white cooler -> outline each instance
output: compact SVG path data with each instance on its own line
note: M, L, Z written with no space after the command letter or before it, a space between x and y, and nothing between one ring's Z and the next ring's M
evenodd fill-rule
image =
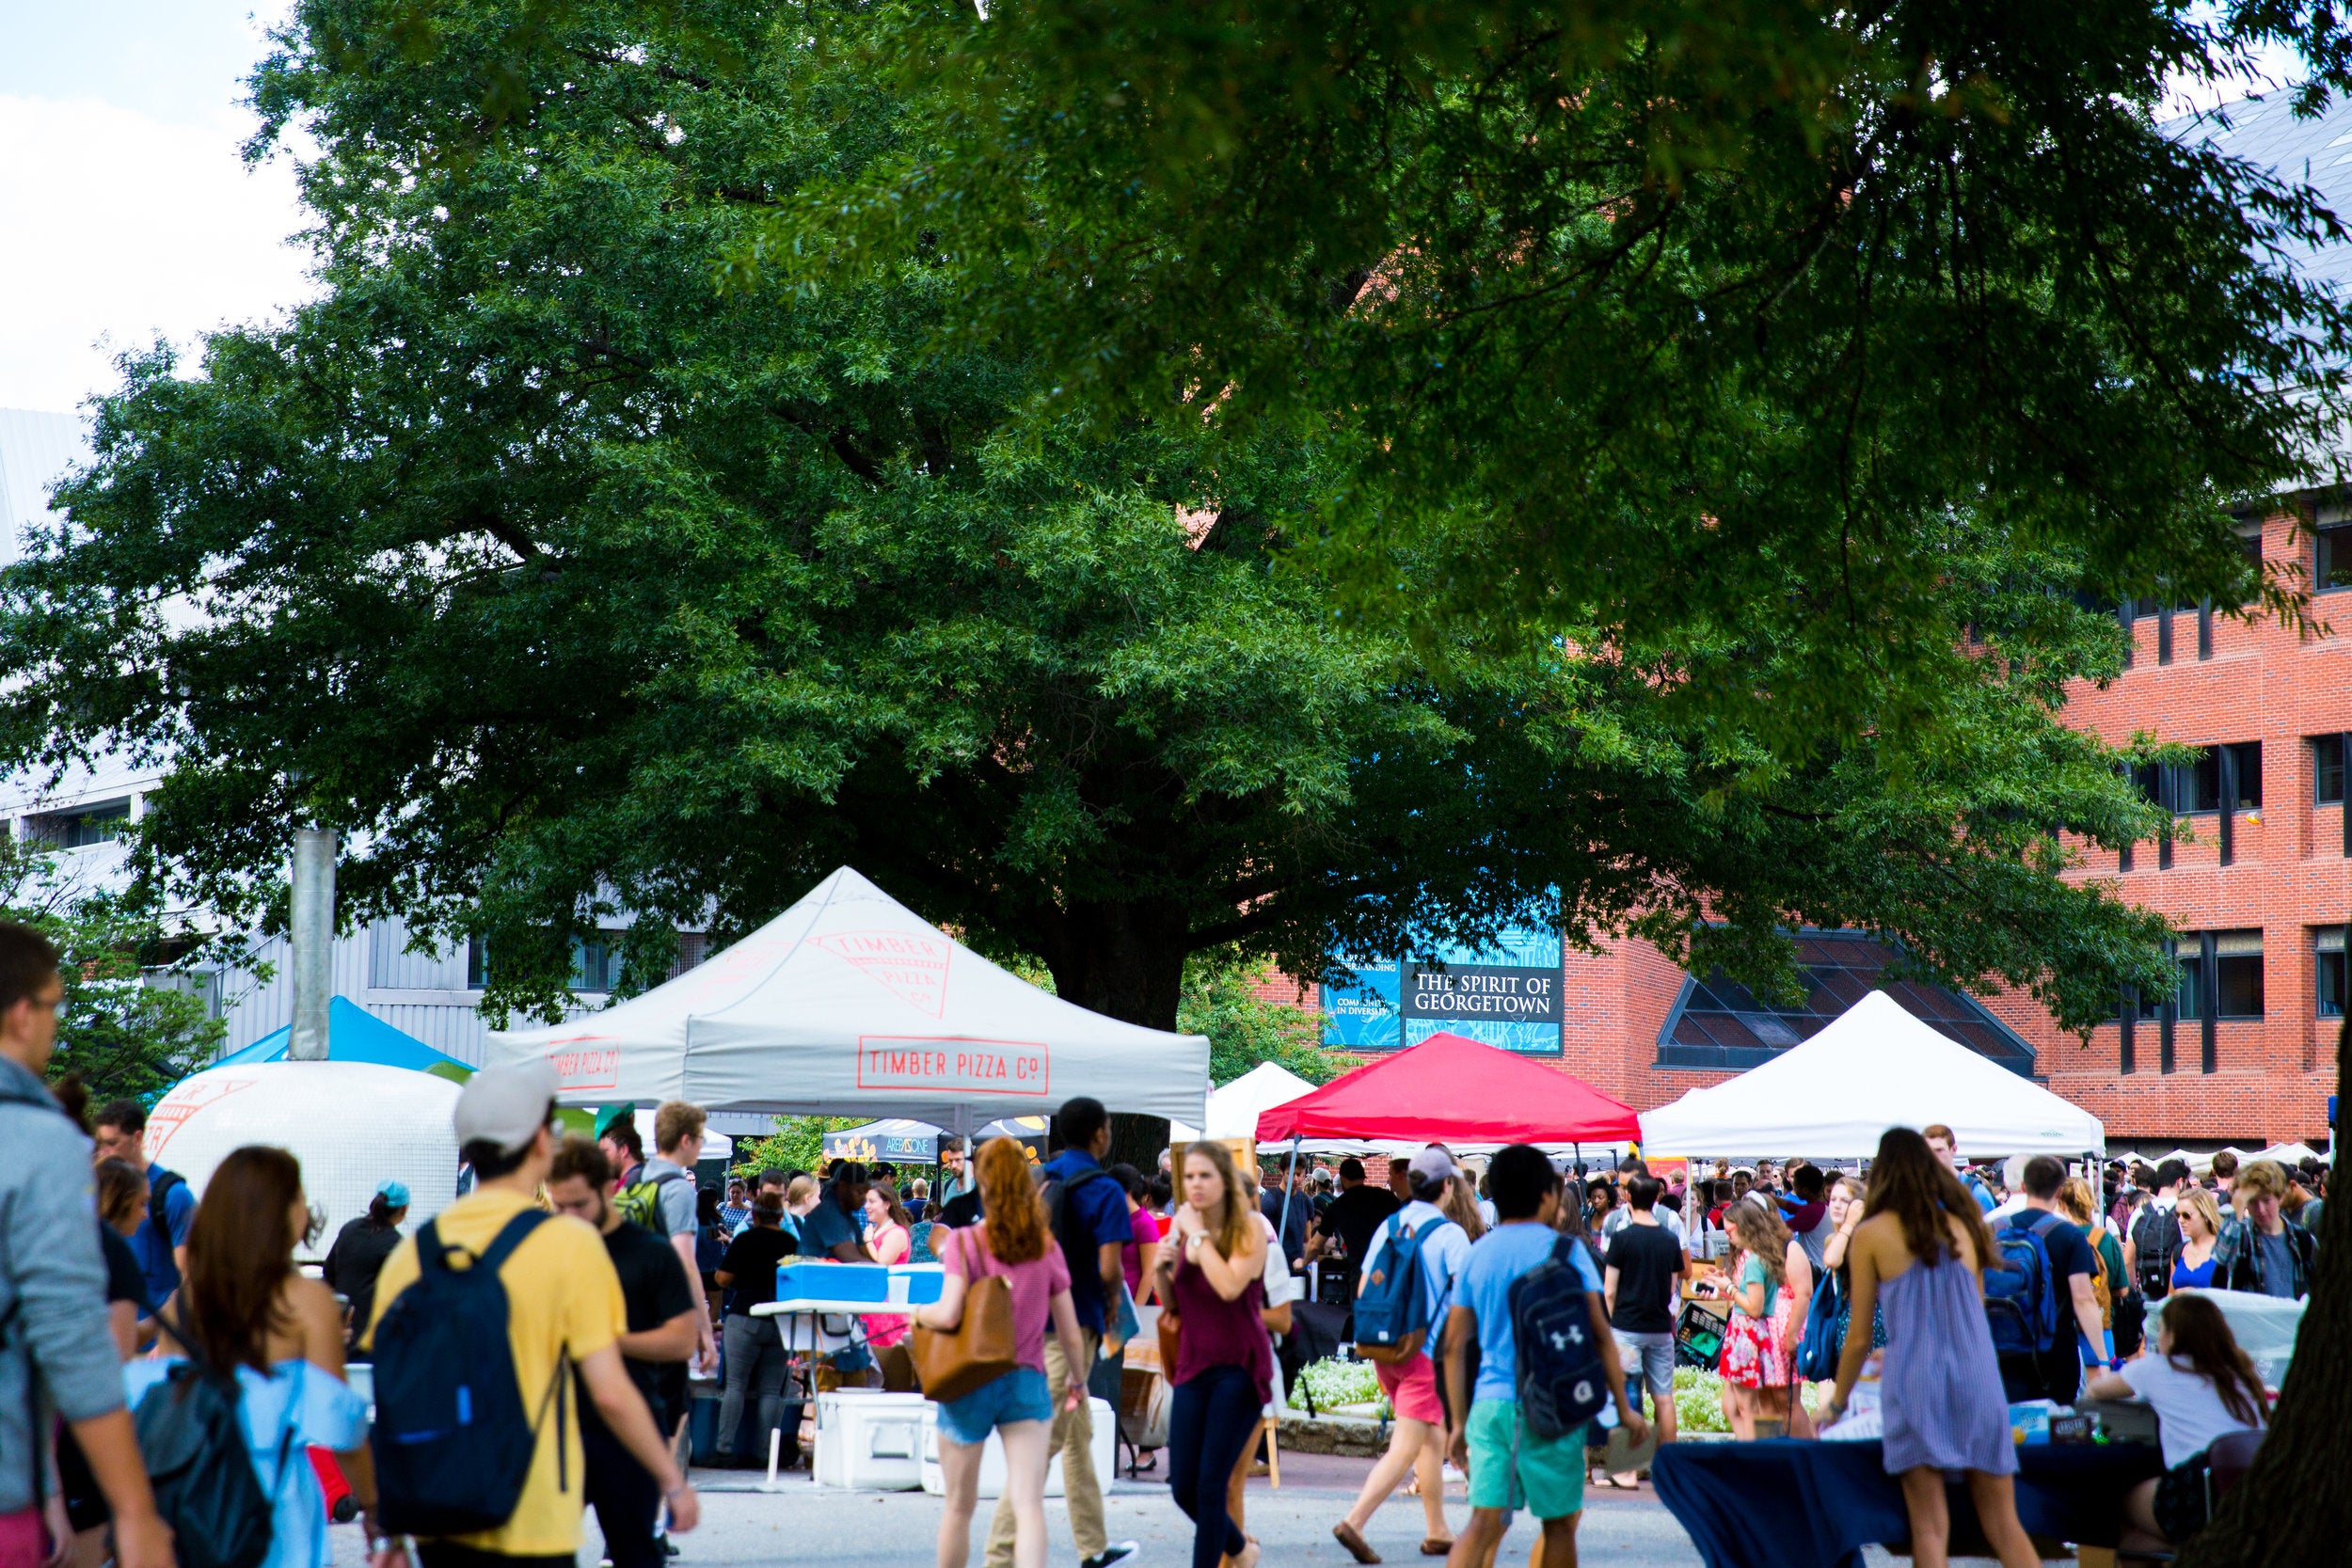
M919 1394L845 1389L818 1395L816 1401L816 1432L813 1471L816 1485L859 1490L911 1491L922 1487L921 1435L930 1419L930 1403Z
M1117 1431L1115 1410L1102 1399L1089 1400L1093 1425L1091 1449L1097 1480L1105 1487L1115 1477ZM932 1496L945 1496L944 1472L940 1465L936 1405L926 1400L920 1420L920 1486ZM977 1493L978 1498L993 1499L1001 1496L1006 1479L1006 1465L1001 1437L993 1432L983 1449ZM1057 1453L1050 1459L1043 1495L1056 1497L1064 1495L1061 1459Z

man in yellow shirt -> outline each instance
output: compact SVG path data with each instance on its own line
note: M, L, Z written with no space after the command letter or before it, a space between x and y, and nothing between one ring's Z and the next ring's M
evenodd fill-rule
M498 1275L506 1295L511 1354L527 1409L537 1415L565 1356L610 1430L656 1481L670 1507L671 1531L683 1534L698 1523L699 1505L623 1362L618 1341L627 1325L622 1289L597 1231L578 1219L557 1214L537 1225L506 1259ZM432 1222L444 1246L457 1250L453 1267L482 1255L514 1216L532 1207L553 1161L553 1105L559 1081L550 1063L536 1060L487 1069L469 1080L453 1116L461 1157L476 1170L477 1190L441 1212ZM478 1533L417 1541L421 1568L488 1568L511 1560L570 1565L582 1543L583 1464L576 1414L569 1399L559 1399L539 1425L532 1464L517 1506L502 1526ZM420 1277L417 1241L412 1236L389 1256L379 1277L367 1345L395 1302ZM389 1540L371 1543L373 1568L401 1568L404 1547Z

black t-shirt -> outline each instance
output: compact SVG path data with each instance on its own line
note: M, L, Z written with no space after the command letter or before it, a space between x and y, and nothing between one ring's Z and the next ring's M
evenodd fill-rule
M975 1189L961 1194L947 1201L941 1209L937 1222L952 1229L964 1228L978 1223L982 1219L980 1194Z
M1389 1189L1364 1184L1350 1189L1337 1196L1319 1223L1326 1236L1336 1236L1344 1243L1351 1267L1360 1263L1379 1225L1402 1207Z
M1609 1242L1604 1263L1619 1272L1613 1327L1629 1333L1666 1333L1675 1327L1670 1306L1674 1280L1685 1265L1684 1254L1673 1232L1661 1225L1625 1224Z
M348 1221L339 1232L321 1270L326 1283L351 1302L353 1335L363 1332L371 1318L375 1283L385 1261L403 1239L396 1227L373 1227L365 1215Z
M135 1253L125 1239L110 1227L101 1223L99 1230L106 1274L105 1300L109 1305L118 1301L132 1302L142 1318L153 1316L154 1305L147 1300L144 1275Z
M753 1307L775 1300L776 1272L782 1258L798 1254L799 1247L793 1237L781 1229L755 1224L732 1241L718 1270L731 1276L725 1307L729 1314L748 1315ZM821 1257L825 1254L812 1250L811 1256Z
M632 1221L625 1221L603 1238L624 1296L628 1332L640 1333L657 1329L693 1307L693 1297L682 1260L671 1243ZM646 1399L660 1431L668 1433L686 1406L687 1364L683 1362L647 1362L625 1357L625 1366ZM594 1415L593 1402L582 1400L583 1419Z
M2060 1218L2041 1234L2051 1259L2054 1288L2062 1329L2075 1323L2070 1275L2097 1275L2102 1265L2083 1228ZM2010 1217L2013 1228L2027 1229L2029 1222L2042 1217L2040 1212L2028 1210Z

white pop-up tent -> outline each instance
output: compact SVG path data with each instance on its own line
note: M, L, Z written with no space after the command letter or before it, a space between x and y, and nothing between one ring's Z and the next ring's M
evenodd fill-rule
M492 1061L545 1056L556 1066L565 1105L683 1100L715 1111L907 1117L963 1130L1000 1117L1049 1115L1067 1098L1090 1095L1111 1110L1200 1121L1207 1096L1209 1042L1108 1019L1041 991L959 944L845 866L771 923L687 973L643 995L553 1027L492 1033Z
M1870 1157L1889 1127L1950 1126L1965 1157L2034 1153L2077 1155L2105 1149L2104 1127L2097 1117L1959 1043L1915 1017L1884 992L1876 990L1813 1037L1732 1081L1692 1092L1640 1117L1645 1154L1693 1156L1765 1153L1840 1158Z
M1313 1090L1314 1085L1278 1064L1264 1061L1232 1082L1211 1091L1207 1097L1206 1118L1201 1129L1180 1123L1171 1126L1170 1139L1179 1143L1205 1137L1213 1139L1254 1138L1259 1114Z

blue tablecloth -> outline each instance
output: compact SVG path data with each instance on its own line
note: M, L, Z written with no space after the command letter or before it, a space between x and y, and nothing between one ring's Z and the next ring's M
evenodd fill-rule
M1660 1497L1686 1528L1708 1568L1861 1568L1864 1544L1906 1542L1909 1525L1899 1481L1885 1473L1880 1442L1775 1441L1678 1443L1660 1448L1650 1468ZM2114 1545L2120 1537L2122 1500L2134 1485L2161 1472L2160 1453L2153 1445L2039 1445L2019 1449L2018 1510L2025 1528L2033 1534L2081 1544ZM1949 1490L1955 1556L1979 1533L1964 1486L1955 1481Z

